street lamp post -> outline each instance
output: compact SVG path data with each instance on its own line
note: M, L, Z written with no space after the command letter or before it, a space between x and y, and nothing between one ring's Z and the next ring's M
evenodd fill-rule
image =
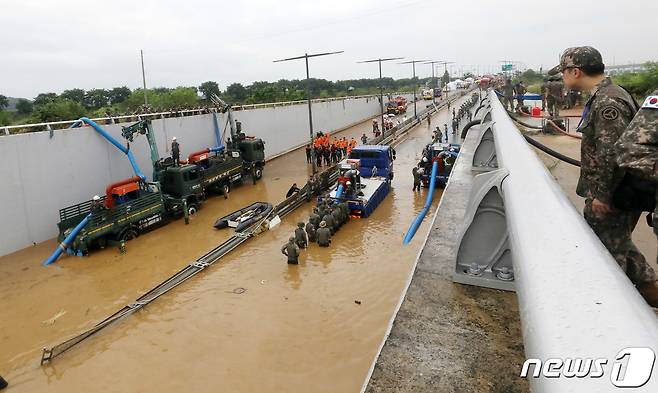
M420 63L428 61L429 60L410 60L412 61L403 62L398 64L412 64L413 78L415 83L416 74L415 73L415 65L416 63ZM414 117L417 117L416 96L418 86L414 84L414 90L413 94L414 98Z
M336 51L334 52L330 52L314 54L310 54L306 53L300 56L276 60L272 62L281 62L301 59L305 59L306 73L306 87L308 107L309 119L309 130L311 149L312 172L314 176L317 172L315 147L312 142L313 142L313 136L314 132L313 127L311 103L310 82L309 68L308 59L312 57L316 57L329 55L342 53L345 51Z
M403 59L403 57L397 57L393 58L384 58L374 59L356 62L359 63L368 63L377 62L379 67L379 76L380 98L380 117L381 121L382 133L384 130L384 117L383 92L382 69L381 62L396 60Z

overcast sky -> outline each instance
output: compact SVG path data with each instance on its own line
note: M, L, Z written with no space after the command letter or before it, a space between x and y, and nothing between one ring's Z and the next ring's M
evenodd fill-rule
M274 64L271 60L308 53L344 50L342 54L311 60L311 76L334 80L377 76L377 64L355 64L361 59L403 56L410 59L454 60L454 70L479 66L481 71L499 67L499 61L505 59L522 62L526 67L547 69L556 64L561 51L568 46L591 45L600 50L607 65L658 59L656 26L658 2L654 0L636 0L629 2L554 0L549 2L508 0L503 2L487 0L343 0L321 1L263 0L255 1L169 0L0 0L0 95L31 98L41 92L59 92L72 88L108 88L125 85L133 89L142 85L139 50L144 49L148 87L196 86L207 80L217 81L222 89L232 82L250 83L254 81L303 78L305 74L303 61ZM411 66L388 62L383 67L384 76L411 77ZM430 65L417 65L417 75L423 77L431 75Z

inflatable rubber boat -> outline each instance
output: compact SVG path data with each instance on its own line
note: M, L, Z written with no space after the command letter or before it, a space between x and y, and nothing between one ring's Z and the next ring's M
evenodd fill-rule
M256 202L251 205L231 213L217 220L213 226L217 229L223 229L228 227L233 228L237 231L240 231L248 227L258 221L264 218L271 212L273 208L272 204L265 202Z

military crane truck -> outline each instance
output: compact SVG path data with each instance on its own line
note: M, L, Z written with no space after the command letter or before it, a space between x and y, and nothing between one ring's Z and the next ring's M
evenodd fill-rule
M73 255L86 255L92 248L103 248L108 245L117 245L123 252L126 241L133 239L146 230L165 223L172 217L184 216L187 224L188 216L196 213L209 193L223 193L226 198L232 186L246 177L251 177L254 183L261 178L265 164L264 153L264 143L260 138L249 137L242 133L240 124L234 125L229 106L224 106L223 111L228 112L232 139L227 145L210 148L190 154L187 161L177 165L171 157L160 158L150 120L143 120L122 129L122 135L129 141L133 141L135 134L146 135L150 147L153 170L153 182L147 182L142 175L107 186L105 195L98 201L89 200L60 210L59 235L60 248ZM94 122L87 122L117 147L119 143ZM86 224L67 242L63 242L84 219ZM125 148L124 152L130 153L130 149ZM135 165L135 161L131 158L131 164ZM136 173L142 173L136 168Z
M186 217L195 214L199 209L209 193L222 193L226 197L234 184L242 181L246 176L251 177L254 183L261 178L265 164L264 153L264 142L258 138L248 137L243 133L236 130L231 132L233 139L226 147L222 146L204 149L193 153L189 155L186 163L175 164L171 157L159 158L150 120L143 120L132 125L122 128L122 135L131 142L135 133L146 134L151 150L151 157L153 165L153 179L161 185L163 195L167 211L172 215L178 215L182 214Z

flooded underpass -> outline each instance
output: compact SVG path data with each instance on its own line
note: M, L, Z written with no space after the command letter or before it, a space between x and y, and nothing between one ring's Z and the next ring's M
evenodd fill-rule
M0 304L5 313L0 331L0 366L12 392L43 390L58 392L81 391L230 391L249 392L358 392L374 358L428 228L423 224L411 245L402 248L402 238L415 214L423 207L426 191L412 193L411 167L419 161L421 149L430 141L431 129L449 122L446 108L432 118L432 125L422 122L397 145L396 173L391 193L370 218L350 221L335 235L330 249L313 246L302 252L299 265L287 265L279 247L285 243L299 221L306 221L313 205L309 203L289 215L277 229L263 233L223 258L220 262L142 310L94 336L42 368L37 365L41 349L72 337L107 317L229 237L230 230L217 231L211 227L217 218L255 201L279 202L293 182L304 184L310 172L302 148L267 163L263 181L234 188L227 201L220 196L210 198L187 226L180 219L128 243L125 255L113 248L97 251L84 258L66 257L47 269L39 264L56 245L52 241L0 258L1 289ZM370 134L370 120L337 134L349 137Z

